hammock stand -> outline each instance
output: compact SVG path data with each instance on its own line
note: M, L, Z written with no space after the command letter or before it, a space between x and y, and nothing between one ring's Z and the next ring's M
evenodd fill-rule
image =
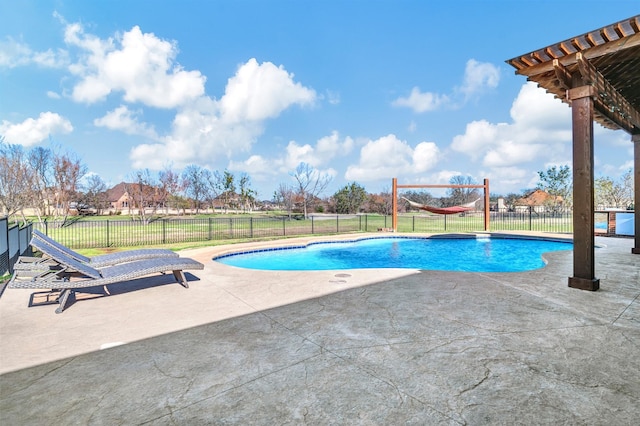
M474 188L483 189L484 193L484 231L489 231L490 229L489 180L485 178L483 185L468 184L470 185L434 185L412 184L407 184L399 185L396 178L392 178L392 226L393 232L397 232L398 216L398 189L403 188ZM429 206L429 210L422 207L423 210L429 211L440 214L453 214L474 209L471 207L461 211L458 209L470 207L466 205L458 206L446 208L437 208Z

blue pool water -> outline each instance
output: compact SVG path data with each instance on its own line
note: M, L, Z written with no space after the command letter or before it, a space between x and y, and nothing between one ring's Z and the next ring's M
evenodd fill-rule
M375 238L349 242L317 243L298 248L275 249L229 255L213 259L221 263L242 268L265 270L334 270L368 268L401 268L435 270L478 272L518 272L542 268L545 264L542 253L560 250L572 250L573 243L533 239L481 238L414 238L392 237L390 238Z

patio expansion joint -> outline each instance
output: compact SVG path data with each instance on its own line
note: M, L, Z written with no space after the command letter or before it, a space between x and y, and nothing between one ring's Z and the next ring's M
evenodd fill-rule
M625 309L620 312L620 313L611 323L613 326L622 316L636 301L640 297L640 293L638 293L625 308Z
M60 365L57 365L50 369L46 371L42 374L25 383L21 388L14 390L17 392L23 391L29 388L34 384L45 378L50 375L66 367L70 364L74 362L77 357L74 356L62 361ZM10 374L10 371L5 372ZM0 373L0 377L2 376Z

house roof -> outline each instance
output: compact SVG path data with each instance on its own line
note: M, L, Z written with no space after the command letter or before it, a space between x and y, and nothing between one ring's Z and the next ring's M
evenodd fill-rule
M571 104L568 92L571 88L583 85L591 86L595 92L594 101L595 106L594 119L604 127L616 130L622 129L631 134L640 134L640 14L618 22L519 56L506 61L516 69L516 74L523 75L566 103ZM577 84L578 79L583 80Z
M106 191L107 197L108 202L113 202L117 201L122 198L123 195L127 192L126 188L128 184L124 183L126 182L122 182L109 189Z
M543 204L548 201L561 201L564 199L560 196L554 196L540 189L536 189L525 196L519 199L515 203L516 205L533 206L539 206Z

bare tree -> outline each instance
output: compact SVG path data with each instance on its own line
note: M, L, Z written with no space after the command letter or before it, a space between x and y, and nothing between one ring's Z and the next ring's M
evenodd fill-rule
M369 194L367 202L367 211L373 213L388 215L392 214L392 195L390 189L386 188L383 191L377 194Z
M202 201L207 199L207 176L211 173L207 170L197 165L193 164L186 167L182 175L183 188L187 196L193 200L194 205L197 215L201 206Z
M451 188L446 191L448 196L444 203L446 207L460 205L473 201L479 198L479 193L477 188ZM449 182L451 185L477 185L476 181L470 176L457 175L452 177Z
M284 205L287 211L289 218L291 218L293 209L295 196L295 192L291 186L284 183L281 183L278 188L274 195L274 202L279 204Z
M206 183L208 199L210 206L215 214L215 200L223 193L224 189L224 177L219 171L215 171L206 175Z
M415 202L422 204L440 206L442 201L433 197L429 192L423 190L419 191L409 190L403 193L403 197ZM398 200L398 207L403 206L406 210L410 209L409 204L404 200Z
M4 215L11 216L22 211L29 203L29 195L31 187L30 178L30 169L24 158L24 151L20 145L13 145L7 144L0 138L0 206ZM26 220L23 213L23 219L26 223Z
M106 185L100 176L96 174L92 174L85 178L83 186L83 195L79 201L87 208L94 208L99 216L108 206L108 201L106 193Z
M132 177L133 182L125 185L126 190L133 202L130 208L130 213L133 218L135 214L145 223L149 223L151 217L156 213L158 208L157 195L157 190L158 186L148 169L135 171ZM150 211L148 212L149 207Z
M293 174L298 186L298 191L303 203L303 209L305 220L308 216L308 207L328 185L332 179L330 175L322 173L317 170L310 165L302 162L297 167Z
M40 222L42 222L42 216L46 215L50 215L50 205L49 200L51 199L52 175L53 164L52 163L53 154L50 149L39 147L35 147L29 152L28 161L32 172L31 181L31 204Z
M54 208L56 218L63 217L63 224L67 220L72 202L77 201L80 185L80 180L86 172L86 166L78 159L70 154L54 155L53 162L53 178Z
M158 188L158 200L165 208L165 214L168 214L168 209L171 204L177 209L178 207L177 198L181 189L182 191L179 175L173 171L168 167L158 173L158 179L159 183Z

